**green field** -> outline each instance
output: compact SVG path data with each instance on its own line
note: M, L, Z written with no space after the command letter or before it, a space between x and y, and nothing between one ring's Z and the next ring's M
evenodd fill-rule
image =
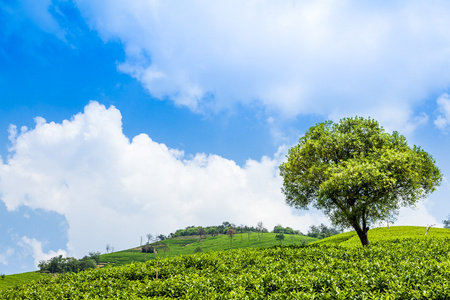
M41 273L36 271L37 272L31 272L16 274L11 275L7 275L2 278L0 276L0 290L8 288L12 286L19 285L35 280L42 279L42 278L50 276L51 275Z
M199 236L187 237L179 237L165 240L152 244L156 246L157 254L146 254L141 252L139 247L107 254L100 255L100 264L103 265L119 266L129 264L133 262L143 262L156 259L156 258L171 257L182 255L194 254L194 250L200 246L204 252L229 250L231 246L230 241L230 237L226 235L221 235L213 237L203 237L201 242ZM31 281L36 280L49 275L36 272L29 272L20 274L8 275L3 279L0 278L0 290L8 288L16 285L20 285ZM275 233L265 233L261 235L261 243L260 245L257 233L250 233L250 247L268 247L281 244L275 238ZM318 239L297 235L290 236L286 235L282 245L299 245L303 243L308 243L316 241ZM243 233L241 242L241 234L236 234L233 239L233 248L249 248L249 241L247 233ZM167 245L167 250L165 254L161 244Z
M48 277L44 279L6 290L0 291L0 299L170 299L174 298L187 299L450 299L450 230L432 228L426 237L424 227L390 227L370 230L371 245L363 249L351 232L336 236L305 246L276 246L265 248L245 248L222 251L213 251L191 255L152 259L144 263L134 263L117 267L108 266L104 268L77 273L66 273L54 278Z
M426 228L417 226L395 226L388 228L385 227L372 229L368 231L368 236L369 240L372 244L387 240L410 238L425 238ZM346 247L360 247L361 243L355 231L352 231L313 242L313 244L337 244ZM450 229L440 228L430 228L426 237L430 238L433 237L450 237Z
M221 235L213 237L208 236L201 241L199 236L195 236L179 237L165 240L151 244L156 246L157 254L147 254L140 252L140 247L101 255L100 259L100 263L109 264L117 266L127 264L133 262L141 262L158 258L171 257L182 255L194 254L195 248L201 247L204 252L219 251L231 249L230 237L226 235ZM233 238L233 249L269 247L281 244L275 239L276 233L265 233L261 235L261 242L259 244L258 233L250 233L250 247L249 244L249 237L246 232L242 234L236 234ZM318 239L305 236L297 235L285 235L285 239L282 241L282 245L300 245L304 243L312 243ZM167 245L167 250L165 253L161 244Z

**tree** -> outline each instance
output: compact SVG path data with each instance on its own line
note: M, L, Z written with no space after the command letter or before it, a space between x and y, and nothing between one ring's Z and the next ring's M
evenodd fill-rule
M149 233L149 234L146 235L146 236L148 240L147 244L148 243L150 243L150 242L153 236L151 236L153 235Z
M242 242L243 236L244 226L242 223L240 226L241 240L241 244Z
M144 253L154 253L154 246L151 245L147 243L146 245L145 243L145 245L141 247L141 251Z
M210 233L212 237L214 237L218 235L218 232L217 227L213 227L209 229L208 231L209 235Z
M232 241L233 237L236 233L234 229L233 228L229 228L231 229L228 229L227 234L230 238L231 248L232 250Z
M357 233L363 246L370 244L367 235L370 224L396 216L400 207L414 206L418 201L431 193L441 183L442 175L433 158L419 147L409 147L404 136L395 132L388 134L375 120L356 117L343 119L336 123L329 121L318 124L310 128L294 147L289 150L286 161L280 165L280 173L283 178L283 186L282 190L286 197L287 204L299 209L307 209L311 205L328 215L333 225L343 228L353 228Z
M200 234L200 240L202 245L202 243L203 237L206 233L205 229L203 227L199 227L201 228L198 230L199 236Z
M257 223L258 234L259 244L260 246L261 244L261 237L264 227L263 222L261 221Z
M443 220L444 228L446 228L450 229L450 214L448 217L447 215L447 220Z
M98 252L89 252L89 254L88 258L89 258L95 261L95 262L97 265L100 261L100 254L101 256L100 252L96 251Z
M282 240L284 240L285 236L283 233L280 233L276 234L275 238L280 241L280 245L282 245Z

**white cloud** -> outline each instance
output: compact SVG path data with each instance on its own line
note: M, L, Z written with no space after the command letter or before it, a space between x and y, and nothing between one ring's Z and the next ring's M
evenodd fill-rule
M280 223L306 232L315 218L296 215L290 207L286 205L281 190L281 179L278 174L278 166L283 156L282 149L272 158L264 157L259 161L249 159L242 168L233 161L214 155L198 154L190 159L185 158L182 152L151 140L149 136L141 134L130 140L122 134L121 113L113 107L107 109L94 101L85 107L85 111L61 123L47 122L41 118L36 118L36 127L20 133L15 137L11 154L8 161L0 166L0 193L9 211L23 205L57 212L65 216L69 225L68 234L69 251L79 257L91 251L103 251L108 243L118 249L129 248L138 244L141 236L150 233L166 234L190 225L215 225L224 221L255 226L261 220L269 229ZM42 258L38 242L27 240L27 244L33 245L37 257Z
M164 100L168 97L178 105L186 106L197 112L213 111L230 107L239 102L248 105L257 102L269 110L287 116L312 113L330 116L369 115L398 130L412 131L419 124L414 111L432 91L446 88L450 81L450 36L449 1L401 1L391 5L336 0L275 2L271 1L164 1L97 1L75 0L82 14L105 41L122 41L127 59L118 65L120 70L136 78L156 97Z
M114 107L106 108L96 102L91 102L84 111L61 123L47 122L41 118L36 118L36 127L20 133L15 136L8 161L0 165L0 194L9 211L22 205L57 212L65 216L69 225L68 234L68 250L70 254L80 257L91 251L103 251L108 243L118 250L136 246L140 241L140 236L147 234L166 234L191 225L205 226L219 224L223 221L254 226L261 220L269 230L277 224L294 228L306 233L310 225L329 222L323 214L316 212L305 212L300 214L286 205L281 191L282 181L279 175L278 166L287 150L282 146L272 158L264 157L259 161L249 159L242 168L234 162L216 155L197 154L188 160L180 151L156 142L143 133L130 140L122 133L121 113ZM398 223L424 225L435 222L422 203L418 213L402 209ZM23 236L22 244L32 248L35 263L59 254L65 254L63 250L43 252L41 242Z
M14 249L9 247L9 249L8 247L4 253L0 253L0 263L6 266L7 264L8 266L8 258L14 255Z
M438 110L440 114L438 116L435 120L434 123L439 129L445 132L450 123L450 95L446 93L442 95L437 99Z
M429 201L425 199L424 201L418 202L415 208L402 208L400 209L397 221L393 223L397 226L406 226L413 225L418 226L437 225L437 227L442 227L442 223L437 221L435 217L430 214L425 204Z
M40 261L44 260L48 260L53 257L61 255L64 257L68 255L67 254L66 251L60 249L56 251L57 252L51 250L46 253L43 252L42 246L42 242L32 238L31 239L25 236L24 235L18 245L24 248L31 248L32 254L33 259L34 257L34 263L36 267L37 267Z

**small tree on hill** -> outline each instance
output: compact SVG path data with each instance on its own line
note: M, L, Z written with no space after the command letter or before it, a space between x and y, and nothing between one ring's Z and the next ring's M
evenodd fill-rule
M284 240L285 236L283 233L278 233L278 235L277 233L275 237L279 242L280 240L280 245L282 245L282 241Z
M198 231L198 232L200 236L200 240L202 245L202 243L203 237L206 233L205 229L202 227L200 227Z
M151 245L147 243L147 244L142 247L141 249L143 253L154 253L154 247Z
M444 228L450 228L450 214L448 217L447 215L447 220L443 220Z
M329 121L317 124L308 130L296 146L290 149L286 161L280 165L280 173L283 178L283 190L287 204L300 209L307 209L311 205L327 214L334 225L343 228L353 228L358 235L363 246L369 245L368 235L369 225L396 215L400 207L413 206L421 199L433 192L442 179L442 175L433 158L419 147L409 147L404 136L395 132L388 134L375 120L356 117L343 119L336 123Z
M233 228L229 228L231 229L228 229L227 234L230 238L231 248L232 250L232 240L234 236L236 233L234 229Z
M141 250L144 254L145 252L145 260L147 260L147 253L154 253L154 247L147 242L147 244L142 247Z
M245 225L241 224L239 230L240 228L241 238L241 244L242 242L243 236L244 226Z
M262 221L260 221L260 223L259 221L257 225L258 233L259 244L261 247L261 236L263 232L264 226Z
M153 234L148 233L146 236L148 240L147 244L148 243L149 244L150 243L153 236L151 235Z

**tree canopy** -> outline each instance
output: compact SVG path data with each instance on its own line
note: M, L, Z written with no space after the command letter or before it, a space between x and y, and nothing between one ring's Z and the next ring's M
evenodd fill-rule
M397 214L400 207L413 206L421 199L430 194L441 182L442 176L433 158L418 146L409 147L406 138L395 131L391 134L386 132L375 120L356 117L342 119L337 123L327 121L311 127L300 140L298 144L290 149L286 161L280 165L280 173L283 178L283 186L282 190L286 197L286 203L298 209L308 209L311 205L328 215L333 225L343 228L353 228L357 233L363 246L369 244L367 233L370 224L383 220L391 219Z

